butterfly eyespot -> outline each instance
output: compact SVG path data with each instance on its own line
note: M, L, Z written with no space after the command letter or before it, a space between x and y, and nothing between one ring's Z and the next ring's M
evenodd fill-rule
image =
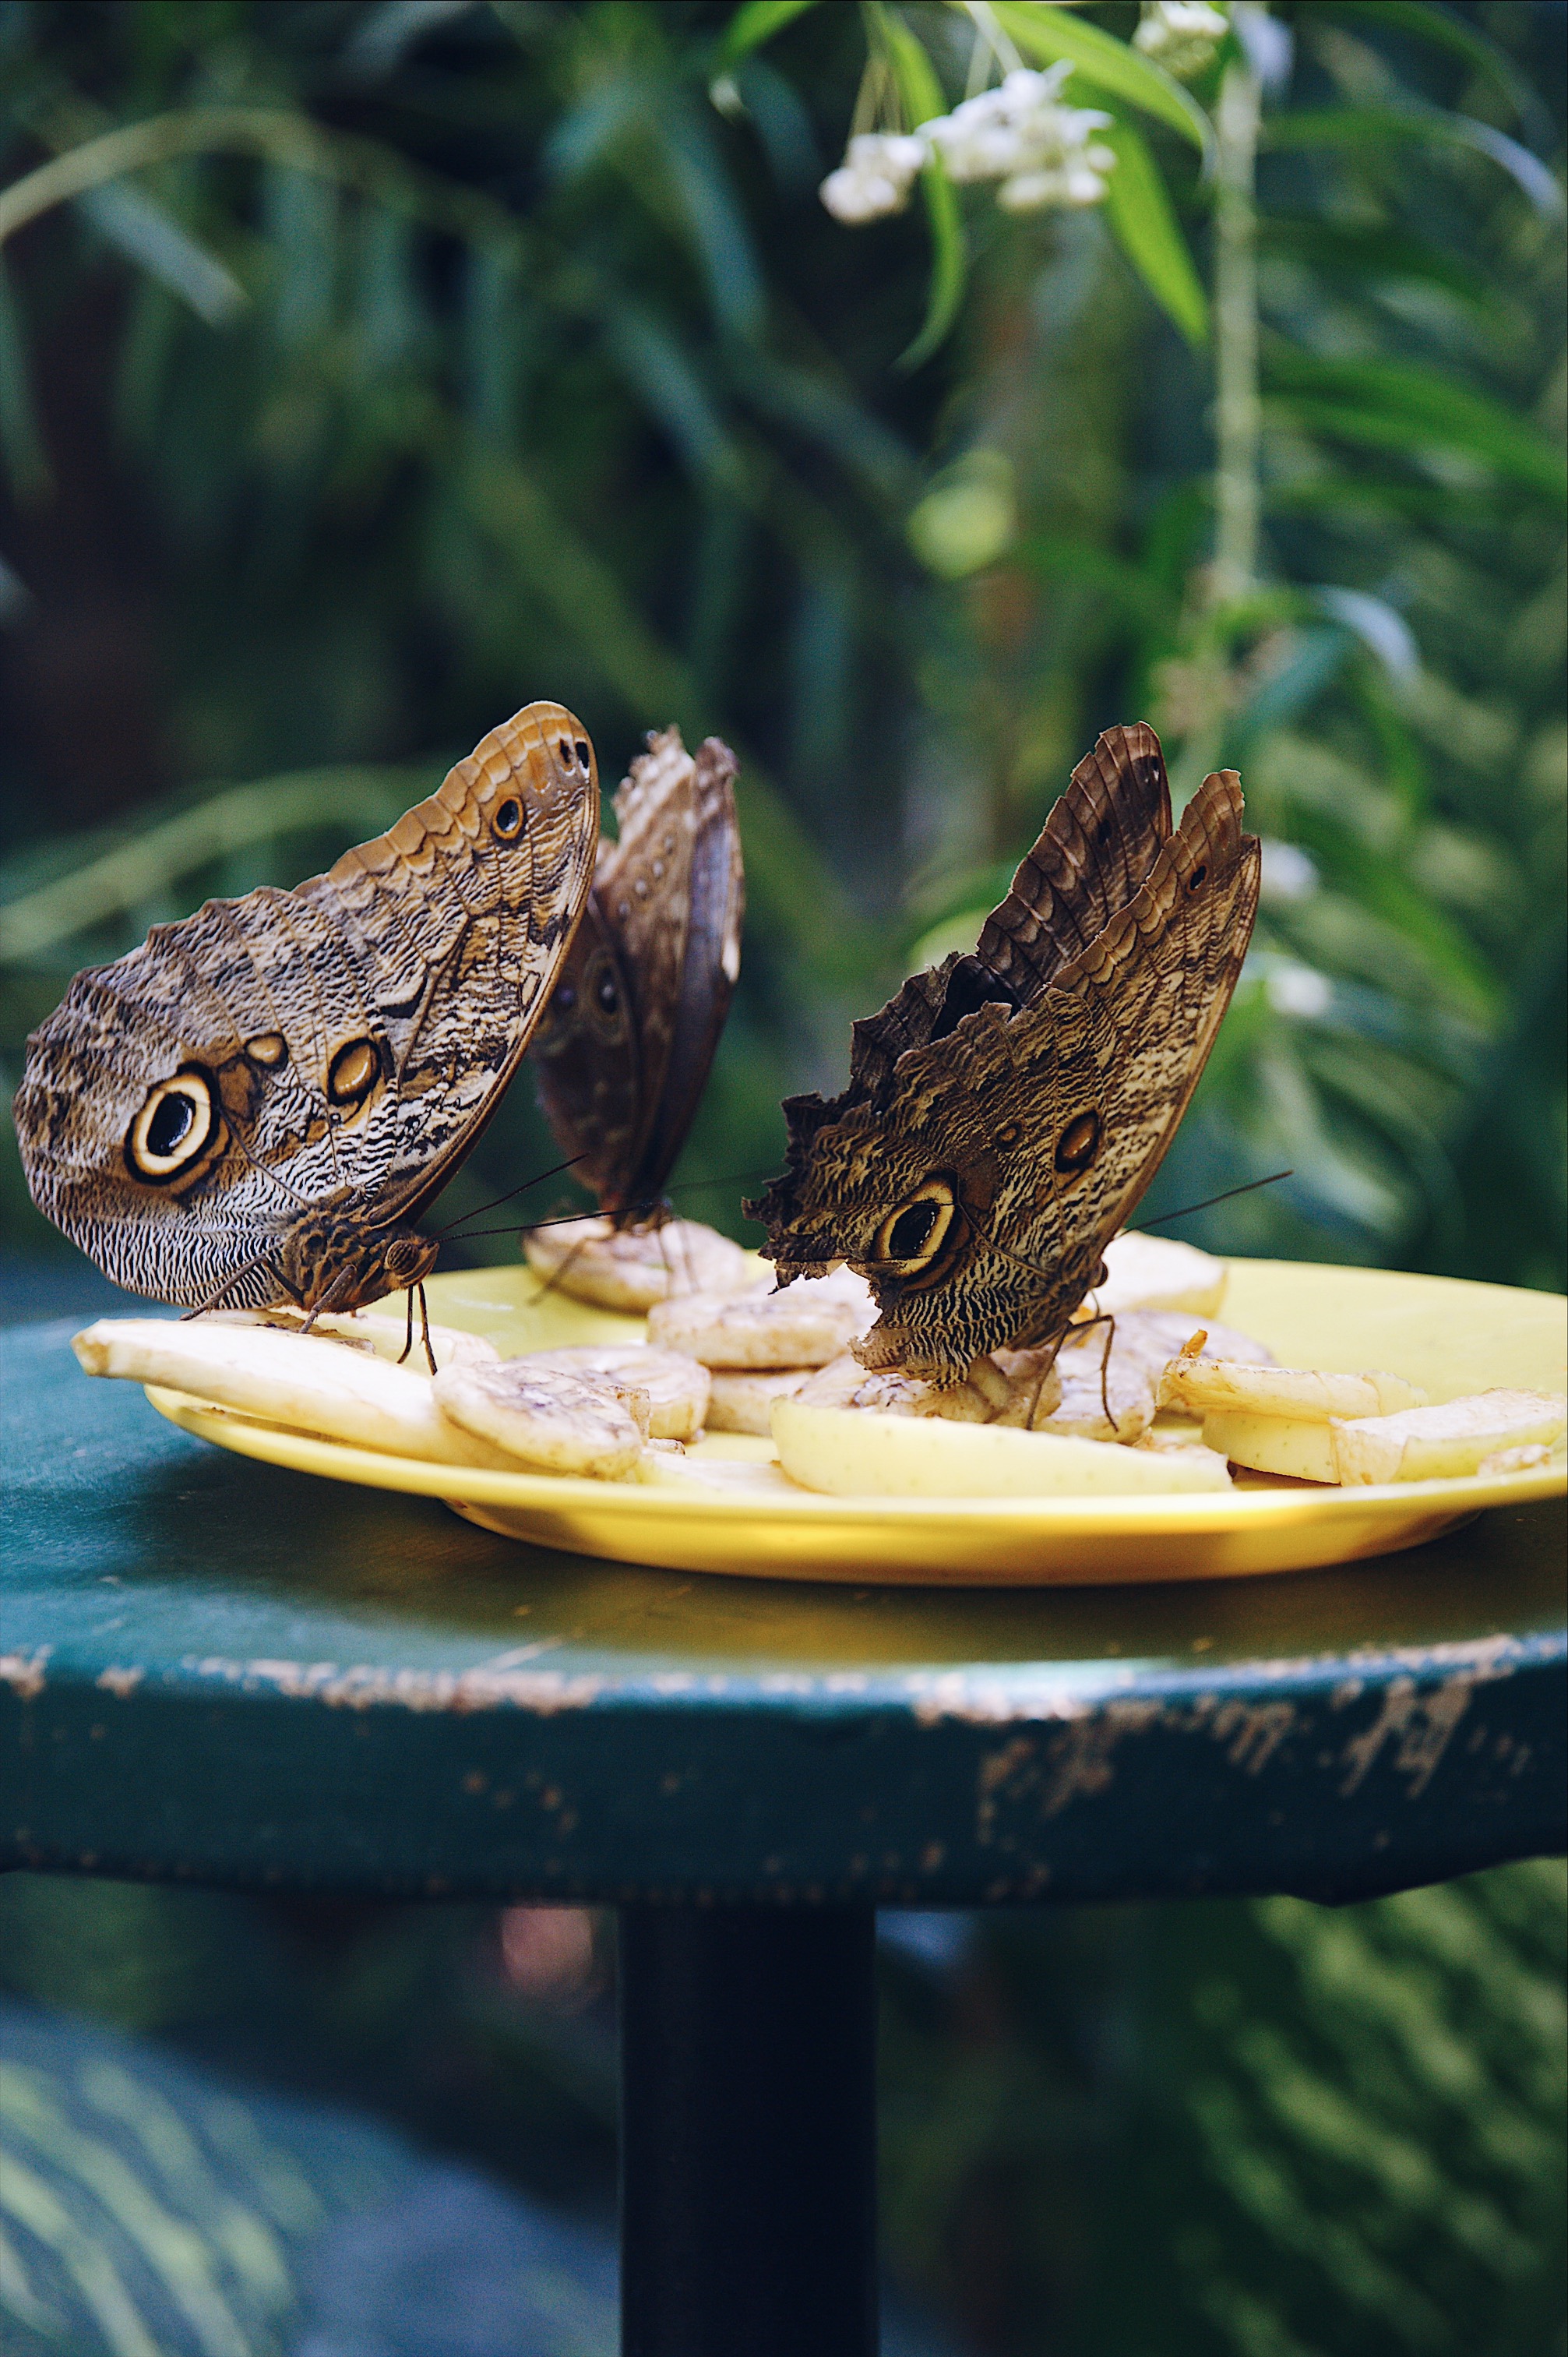
M1098 1156L1102 1134L1102 1122L1099 1109L1090 1108L1077 1114L1062 1131L1056 1148L1054 1165L1058 1173L1075 1176L1088 1169Z
M492 832L499 840L513 841L524 831L524 813L521 802L514 797L508 797L496 809L491 821Z
M573 747L567 740L560 740L557 745L557 751L562 766L567 769L575 768L575 763Z
M558 985L553 996L555 1008L564 1013L570 1012L576 1005L576 994L575 986L569 982L564 982Z
M1019 1124L1008 1123L996 1132L995 1143L1002 1146L1009 1146L1016 1143L1021 1133Z
M368 1093L380 1071L380 1057L374 1041L361 1037L340 1047L331 1060L327 1077L327 1092L332 1103L341 1105L356 1104Z
M1197 892L1206 881L1208 871L1207 863L1200 863L1187 880L1187 888L1189 895Z
M614 977L607 968L598 975L595 990L596 1002L602 1012L612 1017L619 1012L619 996Z
M931 1177L886 1216L877 1232L868 1265L893 1275L912 1275L929 1269L936 1263L952 1222L955 1205L953 1188L946 1178Z
M287 1061L287 1043L281 1033L273 1032L256 1036L245 1043L245 1053L252 1062L268 1069L279 1068Z
M167 1180L199 1161L210 1143L218 1118L214 1089L208 1075L196 1068L188 1068L152 1089L132 1123L125 1143L127 1163L134 1176L158 1184Z
M590 770L590 747L584 740L575 740L575 749L578 764L585 773Z

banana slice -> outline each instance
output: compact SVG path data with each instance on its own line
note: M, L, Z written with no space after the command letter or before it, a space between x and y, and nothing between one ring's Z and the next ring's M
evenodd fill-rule
M1155 1408L1155 1386L1149 1372L1135 1351L1119 1347L1121 1318L1109 1338L1103 1326L1070 1330L1057 1356L1055 1369L1061 1388L1058 1405L1034 1427L1044 1432L1131 1444L1152 1425Z
M125 1379L171 1389L268 1422L376 1451L460 1465L506 1468L513 1462L504 1452L449 1421L442 1412L428 1374L331 1340L268 1327L201 1320L104 1319L78 1333L71 1346L87 1373Z
M526 1356L490 1366L455 1366L437 1374L432 1387L442 1412L463 1430L540 1470L613 1480L623 1479L638 1466L649 1431L649 1394L601 1374L590 1377L559 1369L542 1368Z
M422 1374L427 1372L421 1326L414 1323L413 1349L407 1354L408 1329L405 1318L362 1311L317 1315L311 1328L311 1335L349 1344L388 1362L407 1364ZM500 1356L494 1344L478 1334L432 1323L427 1329L437 1367L456 1363L495 1363ZM201 1322L300 1332L307 1313L291 1307L207 1313Z
M1114 1313L1138 1309L1189 1312L1200 1316L1219 1310L1229 1274L1224 1264L1192 1246L1174 1240L1129 1230L1113 1238L1104 1253L1107 1281L1094 1289L1088 1301L1092 1310Z
M756 1282L756 1265L738 1244L702 1223L675 1220L639 1231L618 1231L607 1219L594 1214L579 1220L553 1222L524 1232L523 1248L529 1265L565 1294L608 1309L643 1315L666 1299L699 1292L724 1297L743 1292Z
M558 1371L589 1379L605 1376L617 1385L646 1392L649 1406L649 1435L651 1439L683 1441L695 1437L708 1417L711 1379L707 1369L688 1355L635 1343L567 1346L527 1354L524 1363L534 1372Z
M1568 1401L1558 1395L1496 1388L1484 1393L1381 1416L1333 1421L1329 1427L1339 1481L1352 1485L1460 1477L1478 1471L1492 1458L1538 1447L1550 1448L1563 1437L1568 1419Z
M1183 1352L1197 1329L1201 1329L1205 1337L1198 1354L1205 1360L1219 1360L1240 1364L1273 1365L1275 1357L1267 1346L1234 1329L1182 1311L1132 1310L1115 1312L1112 1351L1144 1368L1157 1383L1170 1361ZM1085 1329L1087 1338L1104 1329Z
M820 1379L810 1368L750 1371L722 1369L711 1372L711 1386L705 1421L708 1431L768 1436L772 1404L776 1399L798 1395L805 1386ZM861 1374L856 1361L846 1362Z
M648 1340L656 1346L685 1352L711 1368L736 1370L793 1370L822 1366L841 1354L853 1339L868 1329L875 1315L868 1286L843 1268L822 1279L802 1279L776 1293L758 1288L727 1299L710 1293L695 1293L657 1304L649 1313Z
M976 1425L993 1423L1027 1427L1031 1418L1047 1415L1060 1400L1061 1385L1053 1367L1042 1366L1044 1351L1003 1351L973 1361L967 1379L945 1387L892 1368L867 1372L849 1352L820 1370L794 1394L807 1405L850 1408L862 1413L926 1418Z
M1330 1418L1380 1418L1426 1405L1427 1394L1396 1375L1380 1372L1344 1373L1230 1362L1218 1359L1183 1354L1170 1361L1159 1386L1159 1405L1205 1416L1217 1412L1326 1422Z
M790 1480L777 1462L714 1458L703 1456L672 1456L650 1449L638 1463L637 1480L651 1486L752 1500L764 1504L784 1499L799 1499L800 1486Z
M781 1466L800 1486L845 1497L991 1498L1214 1491L1230 1487L1226 1469L1198 1461L1195 1455L1144 1450L1051 1433L811 1405L798 1399L780 1401L773 1410L773 1435Z

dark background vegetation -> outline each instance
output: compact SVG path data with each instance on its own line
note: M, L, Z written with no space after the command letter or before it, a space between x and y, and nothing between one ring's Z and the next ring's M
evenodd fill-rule
M1562 153L1563 9L1542 5L1280 6L1266 78L1255 217L1262 532L1239 575L1216 565L1215 342L1166 263L1138 272L1101 210L1008 221L982 189L964 198L970 271L949 332L918 366L899 364L928 315L933 259L925 212L846 230L814 193L841 151L877 11L809 7L740 58L732 8L682 1L6 0L0 28L0 1074L8 1101L26 1036L73 973L212 893L296 879L399 812L517 704L558 695L589 723L607 781L665 720L738 745L751 913L740 995L682 1170L688 1211L738 1228L739 1182L779 1161L781 1093L842 1078L849 1025L919 959L968 936L1099 727L1142 716L1161 726L1179 787L1234 759L1268 853L1256 944L1211 1070L1155 1191L1161 1211L1290 1165L1294 1177L1180 1229L1219 1248L1416 1266L1562 1289L1564 1266ZM1543 2352L1561 2348L1562 1875L1531 1867L1333 1915L1294 1901L998 1919L888 1951L886 2226L893 2269L981 2352ZM0 1895L0 1976L294 2085L355 2096L545 2192L604 2206L613 2136L603 1926L457 1911L338 1909L14 1878ZM1174 124L1134 109L1205 286L1215 281L1212 182ZM553 1159L523 1085L448 1200L474 1203ZM115 170L7 215L30 177L125 125L149 125ZM63 1248L30 1211L11 1139L0 1140L0 1237L14 1272ZM959 10L896 9L956 99L973 27ZM1133 8L1077 12L1124 40Z

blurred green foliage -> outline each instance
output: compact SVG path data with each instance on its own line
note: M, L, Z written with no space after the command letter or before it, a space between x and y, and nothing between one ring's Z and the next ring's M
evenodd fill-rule
M843 1073L848 1029L921 952L965 936L1100 726L1144 714L1162 726L1180 788L1232 759L1272 851L1256 948L1211 1073L1156 1189L1160 1211L1290 1163L1294 1180L1192 1223L1199 1242L1563 1284L1563 662L1561 71L1552 10L1321 1L1266 17L1255 213L1211 126L1235 38L1187 91L1126 47L1133 10L1003 6L986 18L1034 61L1073 56L1069 98L1113 113L1114 203L1015 219L928 171L925 207L860 230L832 221L814 190L839 151L871 41L908 116L956 101L974 63L976 19L955 6L407 5L404 0L86 0L67 11L8 0L0 28L0 1056L7 1074L70 972L215 891L294 878L393 812L527 695L560 694L589 720L612 778L650 724L722 730L740 746L751 911L742 996L682 1177L707 1180L777 1162L781 1092ZM459 1186L457 1209L552 1158L524 1088ZM1210 387L1247 383L1255 343L1262 439L1213 443ZM48 1248L5 1148L0 1215L15 1245ZM1255 496L1262 522L1239 559L1225 518ZM691 1202L734 1226L738 1184Z
M982 2357L1559 2357L1563 2346L1566 1884L1561 1865L1532 1861L1431 1889L1333 1910L1294 1900L1014 1911L947 1922L939 1952L884 1950L882 2034L883 2241L894 2280ZM231 1896L13 1875L0 1888L0 1986L164 2038L223 2070L319 2097L369 2104L438 2149L478 2159L537 2194L605 2211L612 2198L615 2070L610 1925L597 1921L586 1975L552 1990L508 1975L518 1943L491 1910Z
M851 1016L975 927L1097 728L1145 715L1162 729L1180 791L1234 760L1268 850L1257 942L1211 1067L1150 1204L1162 1211L1290 1164L1294 1178L1187 1223L1208 1244L1563 1285L1563 424L1561 10L1505 0L1285 4L1156 105L1131 66L1132 6L993 11L1031 60L1074 55L1073 102L1105 107L1118 159L1105 207L1014 220L930 172L907 215L848 230L818 203L878 41L907 113L963 93L975 18L929 0L876 9L623 0L4 0L0 41L0 1057L7 1101L25 1039L74 972L213 893L295 879L388 820L519 702L560 695L589 722L607 780L664 721L738 745L751 910L740 996L683 1168L693 1211L736 1226L742 1173L777 1166L782 1092L842 1078ZM1561 2350L1562 1877L1528 1867L1333 1914L1289 1901L993 1921L945 1978L887 1965L886 2195L893 2263L983 2351L1277 2356ZM0 1907L8 1981L298 2083L383 2104L431 2136L585 2197L608 2183L611 2067L604 2017L522 2004L498 1975L490 1916L353 1911L11 1878ZM457 1211L554 1159L522 1088L452 1194ZM0 1242L48 1251L8 1139L0 1149ZM1261 102L1256 171L1214 130L1228 74Z

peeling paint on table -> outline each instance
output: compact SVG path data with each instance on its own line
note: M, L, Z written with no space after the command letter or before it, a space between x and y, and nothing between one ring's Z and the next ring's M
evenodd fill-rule
M1563 1844L1562 1506L1500 1511L1413 1553L1322 1573L1144 1589L901 1590L712 1578L588 1561L495 1539L429 1501L345 1488L224 1455L164 1424L132 1386L89 1383L70 1356L67 1325L11 1332L4 1357L6 1466L0 1592L0 1861L231 1882L406 1892L945 1905L1253 1889L1353 1896Z

